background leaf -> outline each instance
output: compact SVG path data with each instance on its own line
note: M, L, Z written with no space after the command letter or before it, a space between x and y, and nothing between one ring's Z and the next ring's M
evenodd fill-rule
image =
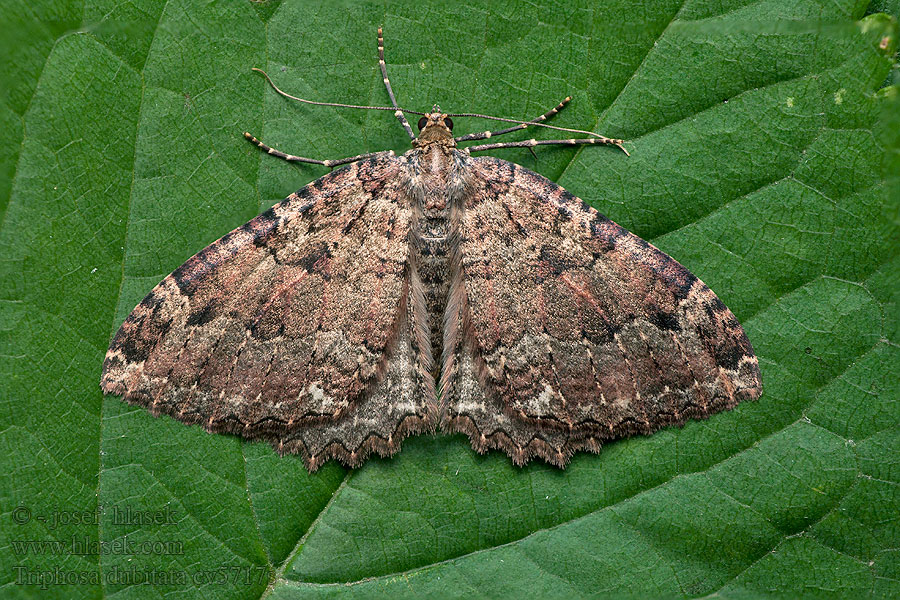
M0 427L0 592L8 597L311 597L337 595L616 596L900 595L900 431L899 427L900 119L896 65L897 29L897 2L829 1L486 2L253 2L11 0L0 17ZM375 57L375 29L384 24L391 80L404 106L532 118L571 94L575 100L554 122L630 140L631 159L608 149L508 151L498 155L543 173L682 262L711 286L740 318L759 354L765 390L762 398L704 422L610 445L598 456L578 455L565 472L538 463L519 470L502 454L477 456L462 436L425 436L407 440L402 453L351 472L331 463L310 477L296 457L277 458L269 446L203 432L101 396L98 384L104 351L118 324L157 281L207 244L326 171L291 166L264 155L240 138L245 130L284 150L328 159L409 145L391 115L303 106L275 96L249 67L265 67L282 87L304 97L354 103L386 103ZM459 119L457 133L482 130L486 123ZM161 511L154 522L135 523L142 511Z

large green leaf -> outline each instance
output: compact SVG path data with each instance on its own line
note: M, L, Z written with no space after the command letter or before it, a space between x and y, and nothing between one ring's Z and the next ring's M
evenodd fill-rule
M379 3L9 0L0 17L0 337L0 595L14 597L313 597L343 593L458 596L545 595L757 596L772 592L844 596L900 594L900 408L900 255L900 102L891 58L897 47L897 22L852 0L526 3L476 0L450 7L432 0ZM762 362L763 398L703 422L609 445L598 455L579 455L565 472L538 463L519 470L502 454L475 455L464 437L424 436L406 441L402 453L351 472L331 463L310 477L297 457L278 458L269 446L206 433L101 396L98 377L109 337L127 313L157 281L202 247L326 171L315 167L294 167L262 154L240 138L244 129L286 151L326 158L409 146L391 114L302 106L274 95L250 67L265 67L286 90L320 100L384 104L387 100L375 59L375 29L384 24L391 78L404 106L532 118L571 93L575 99L555 122L628 139L632 157L604 148L499 152L553 179L682 262L714 289L743 322ZM123 511L165 511L163 523L122 523ZM459 119L456 132L480 131L487 123ZM59 548L22 544L29 540L63 542ZM72 542L104 546L75 554ZM887 0L876 7L896 13L898 3Z

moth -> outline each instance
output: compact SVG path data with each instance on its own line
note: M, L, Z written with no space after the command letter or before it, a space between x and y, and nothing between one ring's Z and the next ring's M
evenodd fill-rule
M500 448L519 466L536 457L563 469L576 451L598 452L604 442L712 415L762 393L757 359L740 323L712 291L677 261L608 219L552 181L514 163L473 153L499 148L591 144L624 148L624 141L582 131L587 137L561 140L531 140L460 147L461 142L483 140L535 125L570 131L544 124L569 100L529 122L466 113L416 112L399 108L387 76L382 31L378 31L379 64L392 107L356 107L392 111L411 139L412 149L399 157L389 150L338 160L317 160L282 153L245 134L257 147L286 161L344 167L330 172L196 254L157 285L125 320L111 342L103 367L101 389L150 410L208 430L268 441L280 453L299 453L310 472L331 458L356 468L373 453L392 456L406 436L437 430L465 433L478 453ZM516 123L507 129L453 137L453 117L479 116ZM420 115L416 137L404 114Z

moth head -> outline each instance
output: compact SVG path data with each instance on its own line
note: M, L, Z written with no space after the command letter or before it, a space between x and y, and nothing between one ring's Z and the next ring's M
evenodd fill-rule
M453 122L451 118L445 114L441 112L439 106L435 105L430 113L426 114L420 118L417 124L420 133L417 139L419 145L428 144L436 142L452 142L453 138L452 134Z

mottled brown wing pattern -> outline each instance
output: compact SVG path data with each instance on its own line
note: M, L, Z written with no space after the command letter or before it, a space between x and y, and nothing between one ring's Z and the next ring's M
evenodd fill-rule
M502 448L520 465L536 455L562 467L577 449L598 450L603 441L651 431L730 408L742 400L758 397L761 391L758 364L748 340L736 318L707 286L671 257L607 219L556 184L528 170L497 158L470 158L470 180L463 213L458 252L459 276L454 282L447 318L447 338L453 346L445 350L443 383L444 427L469 434L476 449Z
M335 455L356 466L372 451L392 454L405 434L434 427L434 391L430 370L430 349L421 348L415 334L414 315L423 318L414 294L410 294L408 244L395 242L409 236L410 210L398 176L403 160L389 155L358 162L323 177L201 251L156 286L125 321L111 343L103 368L101 387L157 414L167 414L187 423L201 423L207 430L268 439L281 452L300 452L311 469ZM337 435L359 417L370 420L365 438ZM404 399L389 410L381 410L387 397Z

